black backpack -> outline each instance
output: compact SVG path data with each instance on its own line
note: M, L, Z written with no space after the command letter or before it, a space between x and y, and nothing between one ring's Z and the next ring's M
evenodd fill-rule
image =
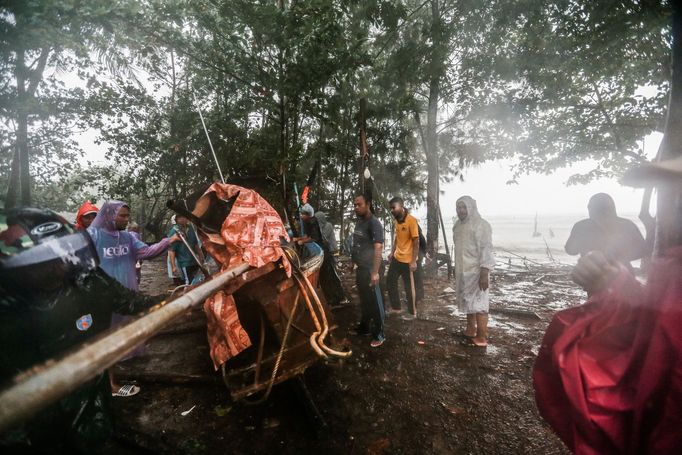
M420 256L424 256L426 255L427 247L427 243L425 238L422 232L422 230L419 224L418 223L419 244L419 254Z

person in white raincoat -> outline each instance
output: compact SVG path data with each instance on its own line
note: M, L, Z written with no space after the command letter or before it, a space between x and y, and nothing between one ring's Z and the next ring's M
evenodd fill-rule
M487 345L487 330L489 303L489 275L495 264L495 260L492 251L492 230L490 224L480 217L475 200L468 196L463 196L456 201L456 208L458 219L453 228L455 259L456 288L459 311L467 314L467 327L463 334L466 345L483 347Z

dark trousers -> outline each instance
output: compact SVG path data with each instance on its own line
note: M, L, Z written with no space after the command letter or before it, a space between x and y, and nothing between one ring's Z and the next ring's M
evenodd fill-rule
M356 268L356 282L361 304L361 312L360 331L369 331L375 339L384 338L384 321L385 315L382 295L381 290L379 285L371 286L371 272L369 268L361 267Z
M337 272L334 258L331 253L324 249L324 260L320 272L320 285L323 291L328 304L331 305L337 305L345 299L345 292L343 288Z
M386 278L390 304L393 309L397 310L401 309L401 305L400 294L398 284L398 278L401 277L403 282L405 291L407 298L407 308L410 313L415 313L412 304L412 293L410 279L410 267L408 263L403 263L393 259L389 265L387 276ZM416 290L417 284L417 277L418 271L414 271L414 284ZM420 294L416 291L415 290L416 295Z
M184 284L191 284L197 272L200 270L198 265L192 265L185 267L181 267L181 279Z

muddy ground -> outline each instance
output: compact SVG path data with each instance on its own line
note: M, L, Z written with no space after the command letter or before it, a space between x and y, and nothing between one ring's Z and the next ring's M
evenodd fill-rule
M345 287L352 296L351 304L333 311L338 325L335 337L350 344L355 354L344 362L320 363L306 371L305 382L328 427L320 428L306 410L298 388L286 384L278 385L265 405L251 406L232 402L226 389L221 384L177 384L141 382L142 392L135 397L114 399L117 427L116 453L226 453L425 454L494 454L498 453L551 454L568 452L538 415L533 396L531 372L537 349L551 316L559 309L581 302L584 294L567 280L568 268L505 264L493 277L489 348L483 350L459 345L457 334L463 327L463 317L457 316L453 294L445 290L453 285L444 270L426 280L426 296L419 309L420 319L409 322L391 314L386 323L387 342L377 350L370 347L369 340L351 332L360 312L352 274L347 266L341 268ZM152 294L166 292L170 286L162 260L144 263L142 290ZM146 357L173 357L175 343L184 336L197 337L200 344L204 333L167 334L150 341ZM206 349L197 349L197 361L210 365ZM119 371L126 371L124 361Z

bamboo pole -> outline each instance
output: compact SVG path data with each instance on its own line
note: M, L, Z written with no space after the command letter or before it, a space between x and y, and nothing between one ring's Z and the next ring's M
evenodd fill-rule
M40 366L17 383L0 392L0 433L27 419L62 397L72 392L117 362L135 348L153 336L162 328L191 308L200 304L209 296L249 269L249 265L245 263L216 275L210 280L189 291L185 294L103 337L56 361L51 360Z

